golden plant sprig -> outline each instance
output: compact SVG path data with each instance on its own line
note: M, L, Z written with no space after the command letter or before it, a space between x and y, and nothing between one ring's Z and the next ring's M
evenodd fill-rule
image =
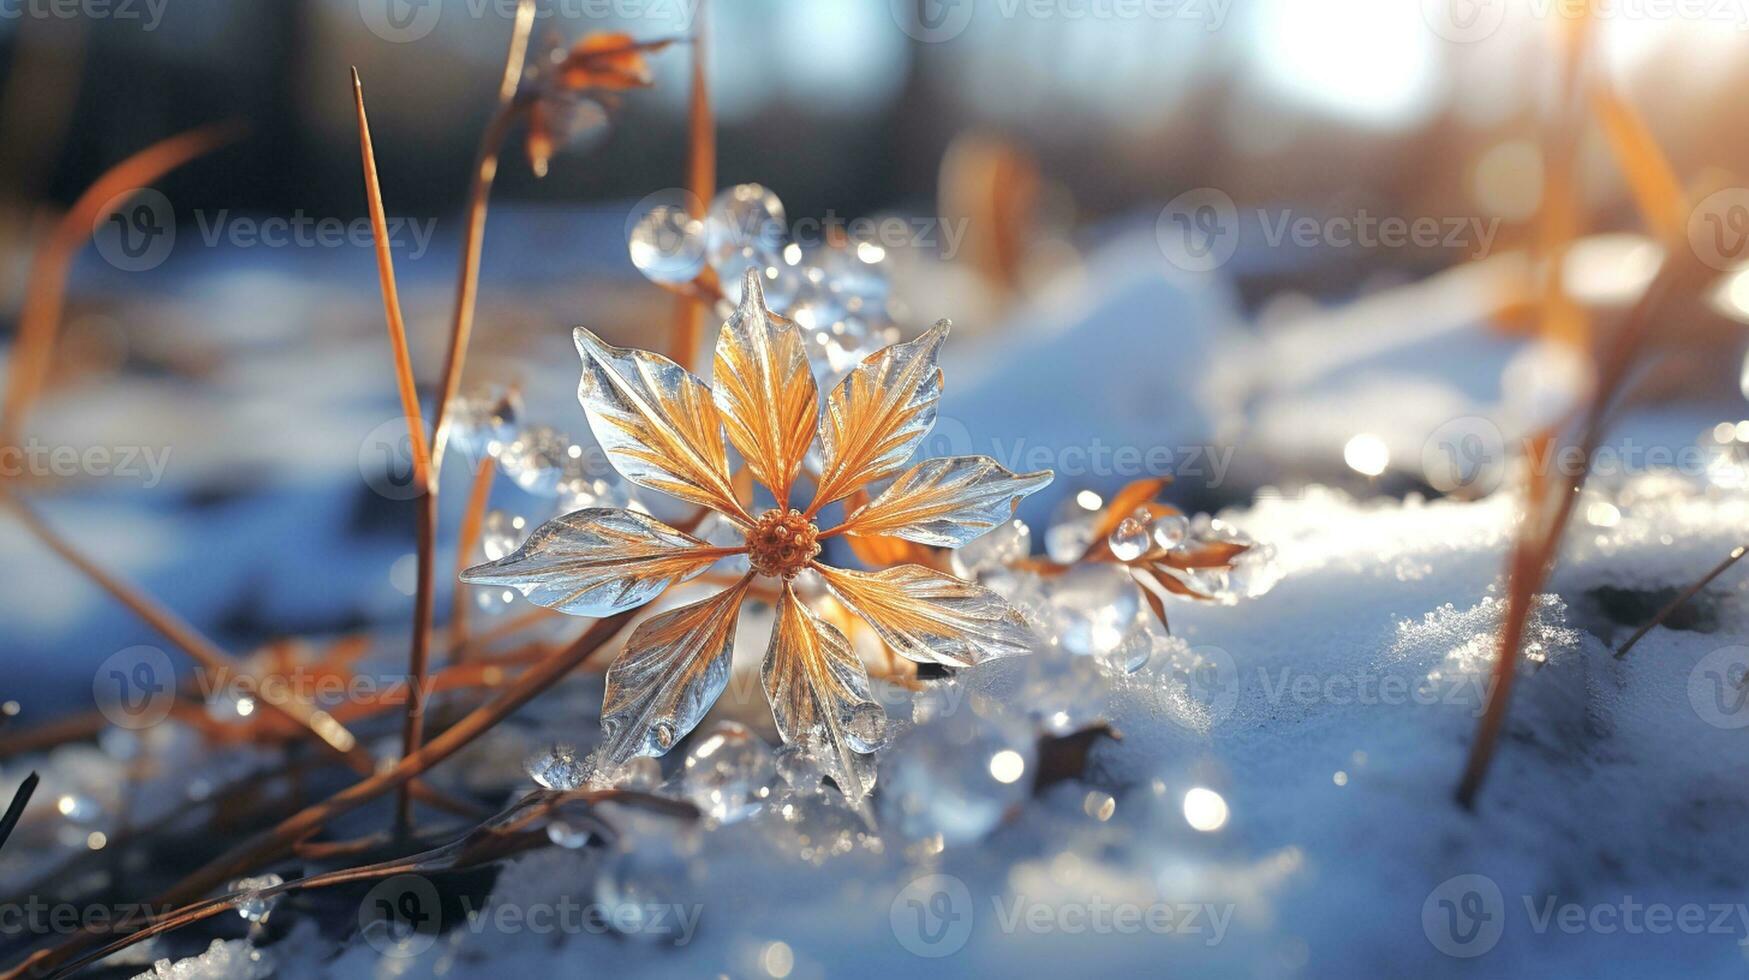
M868 623L892 650L912 661L962 667L1030 651L1033 642L1022 618L998 594L921 565L903 565L876 572L848 571L819 563L820 540L834 536L888 536L941 547L957 547L1009 518L1020 500L1050 483L1050 471L1016 474L983 456L936 458L903 468L933 426L943 382L936 355L950 327L944 319L916 340L876 351L846 376L822 406L798 327L767 309L756 270L743 280L742 302L719 332L711 386L659 354L609 346L584 327L574 332L584 369L578 395L600 446L625 479L722 514L744 539L740 545L714 545L632 510L585 509L543 524L514 554L467 570L462 581L516 589L533 602L573 615L608 616L641 606L672 585L697 577L723 558L745 555L751 569L733 584L709 598L654 616L637 628L608 672L602 719L607 767L666 752L699 722L727 685L739 609L757 575L779 581L775 628L760 673L780 736L816 755L848 799L859 802L874 785L872 754L884 740L885 713L870 693L868 673L843 633L814 613L796 592L795 577L811 569L838 600ZM770 491L776 505L756 515L741 502L729 470L725 434L754 477ZM817 526L822 511L866 485L889 479L890 487L825 531ZM813 500L804 510L790 507L791 493L817 435L822 464Z

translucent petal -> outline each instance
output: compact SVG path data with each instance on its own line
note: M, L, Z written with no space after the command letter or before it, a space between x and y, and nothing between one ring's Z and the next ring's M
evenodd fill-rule
M888 535L935 546L957 548L1009 519L1022 498L1047 486L1053 477L1050 471L1015 474L987 456L963 456L925 460L897 478L879 497L853 514L844 525L845 532L858 535Z
M741 453L754 477L769 488L782 506L788 506L788 492L813 440L819 411L818 393L800 330L790 321L767 311L758 270L748 269L744 278L740 306L720 331L716 349L712 391L731 443Z
M950 327L944 319L915 341L893 345L869 356L831 392L821 418L822 476L812 510L842 498L864 485L896 474L932 428L942 388L942 376L937 363L937 352Z
M606 759L616 768L638 756L661 756L696 726L727 686L739 610L751 580L750 575L719 594L650 618L634 631L621 656L608 668L602 720Z
M615 468L631 482L715 509L740 520L748 520L731 487L720 417L708 387L677 364L657 354L608 346L587 329L578 327L573 335L584 365L578 395L598 442Z
M729 551L703 543L648 516L628 510L587 509L560 516L536 528L519 549L500 559L469 568L461 574L461 580L471 584L516 588L532 602L573 615L603 617L642 605L670 585L696 576Z
M864 753L873 749L865 732L884 726L884 711L871 697L867 672L842 632L814 615L797 597L787 582L776 612L776 622L760 676L778 729L786 743L798 745L812 753L850 801L859 802L872 790L875 777L874 760Z
M996 593L919 565L902 565L875 573L856 572L820 566L821 575L834 594L870 625L897 654L918 662L967 667L991 660L1030 653L1035 639L1020 615Z

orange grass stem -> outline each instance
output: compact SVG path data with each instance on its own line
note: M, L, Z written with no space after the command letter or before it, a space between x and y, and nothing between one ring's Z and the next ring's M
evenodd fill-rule
M127 196L184 164L239 138L243 128L231 122L194 129L151 145L108 170L77 199L71 209L58 222L32 264L20 317L4 400L0 405L0 446L18 446L26 418L45 386L65 303L67 286L74 261L95 227L127 201Z

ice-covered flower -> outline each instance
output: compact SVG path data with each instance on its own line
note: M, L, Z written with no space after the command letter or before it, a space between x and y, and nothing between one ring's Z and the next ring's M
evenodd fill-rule
M515 553L465 571L464 582L515 588L532 601L573 615L608 616L637 607L729 556L745 555L751 570L734 584L709 598L654 616L636 629L608 673L602 717L606 765L666 752L697 724L726 687L739 609L757 575L780 582L774 629L761 669L762 683L781 737L814 753L850 800L861 799L874 783L873 753L885 739L886 715L870 693L867 671L844 635L800 601L792 580L805 569L813 570L837 599L867 622L895 652L915 661L961 667L1030 650L1030 636L1021 616L994 592L918 564L867 573L833 568L817 562L821 540L838 535L894 537L941 547L957 547L1009 518L1021 498L1049 484L1051 472L1017 474L981 455L931 459L903 469L934 423L942 382L936 354L949 329L944 319L916 340L874 352L847 374L821 403L801 333L792 321L768 311L757 270L747 270L738 308L720 330L711 386L659 354L611 347L585 328L574 331L584 370L578 395L604 453L627 480L717 512L739 532L741 544L713 544L636 511L592 507L541 525ZM755 515L738 494L729 467L724 432L752 476L770 491L776 505ZM890 479L890 486L825 531L817 526L821 512L867 485ZM812 501L802 510L790 506L791 493L817 437L821 464Z

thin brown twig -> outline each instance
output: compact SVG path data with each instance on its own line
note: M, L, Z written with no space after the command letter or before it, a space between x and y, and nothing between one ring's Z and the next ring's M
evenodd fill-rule
M694 16L688 124L688 204L693 218L703 219L717 184L717 156L715 122L708 80L708 22L705 3L701 0ZM670 359L690 369L696 356L708 306L700 298L702 292L676 298L674 311L674 327L670 349ZM706 290L716 288L713 274L707 269L701 280Z
M40 781L39 775L33 770L26 778L15 793L4 815L0 817L0 848L3 848L22 816Z
M331 821L403 785L460 750L555 683L613 638L635 614L631 610L593 623L577 641L526 671L515 683L392 766L365 779L321 803L309 806L262 833L258 833L203 866L160 897L154 904L180 906L196 900L228 880L285 854L296 844ZM55 946L39 951L1 975L0 980L15 980L57 968L102 937L107 929L89 928L69 936Z
M1656 613L1652 619L1640 627L1635 632L1614 654L1616 659L1621 659L1652 629L1661 623L1713 581L1743 558L1749 547L1739 545L1705 575L1674 598Z
M126 195L157 180L169 172L240 137L242 127L229 123L197 128L155 143L108 170L77 199L71 209L62 217L33 262L10 363L4 403L0 410L0 446L17 446L27 416L46 383L62 315L73 262L90 237L95 226L127 200Z
M495 458L487 457L476 471L467 506L459 529L455 565L455 578L459 579L460 574L468 567L475 547L480 540L484 518L497 469ZM449 629L451 660L459 660L468 650L468 612L469 590L458 586L454 591Z
M408 694L403 723L403 757L416 752L422 740L425 705L425 682L428 670L435 587L435 554L437 525L435 469L426 436L396 284L386 218L359 74L355 68L351 69L362 165L375 246L375 255L389 335L395 363L396 378L412 450L415 485L417 581L408 671ZM400 834L412 829L412 787L402 786L398 792L395 827Z
M534 0L518 0L494 114L481 137L467 200L465 227L449 337L433 421L434 466L440 471L447 444L450 406L458 393L474 321L484 235L491 190L497 174L502 145L524 106L515 99L522 75L535 13Z
M21 498L0 484L0 503L10 507L19 520L40 542L76 568L208 670L219 675L241 670L237 660L203 633L138 588L102 568L58 534ZM255 685L263 704L317 738L361 775L375 771L375 763L348 729L329 713L311 707L294 693L281 690L281 685ZM412 790L420 799L456 813L477 814L478 808L420 784Z

